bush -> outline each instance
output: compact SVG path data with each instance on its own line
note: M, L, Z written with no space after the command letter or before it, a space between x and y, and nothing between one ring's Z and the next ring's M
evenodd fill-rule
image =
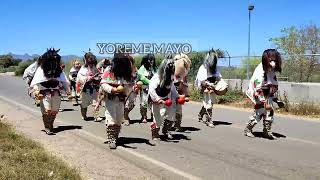
M1 68L0 71L0 73L12 72L16 72L15 71L17 67L18 66L10 66L6 68Z
M246 97L245 96L240 90L236 90L229 88L226 94L222 96L217 96L218 103L220 104L224 104L236 102L245 100Z
M22 76L26 68L34 62L35 61L27 60L29 61L24 61L19 63L19 65L15 68L15 72L14 70L16 76Z
M199 90L196 86L193 85L189 87L190 97L191 100L196 101L201 101L202 99L202 95Z
M11 66L5 69L7 69L7 72L15 72L15 71L18 66Z
M0 68L0 73L5 73L6 72L6 68Z
M142 58L144 55L136 55L138 56L134 56L135 66L138 68L140 68L141 64ZM156 64L157 68L159 66L164 58L164 55L160 54L155 54Z
M188 58L189 57L191 61L190 70L188 74L188 79L191 83L192 82L194 81L197 74L199 68L202 64L206 54L205 52L193 52L189 54L188 53Z

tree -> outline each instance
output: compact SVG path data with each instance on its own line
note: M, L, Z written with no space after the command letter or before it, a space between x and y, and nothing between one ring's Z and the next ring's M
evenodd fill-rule
M0 67L5 68L7 68L11 66L16 66L22 61L19 59L15 59L10 55L1 55L0 58Z
M15 75L18 76L22 76L26 68L34 62L37 61L38 58L34 58L31 60L21 61L18 65L15 70Z
M191 61L190 70L188 74L188 79L191 80L190 82L194 80L195 80L197 73L199 68L202 64L206 54L205 52L193 52L189 54L188 55L188 56Z
M310 81L312 76L316 71L316 67L319 62L319 58L315 56L307 56L303 54L318 54L320 51L320 29L314 24L310 24L299 28L293 27L285 28L281 30L282 36L275 38L271 38L270 41L274 43L281 52L285 54L284 58L283 69L283 75L288 77L290 80L302 82L303 81Z
M188 79L193 81L196 77L199 68L203 63L203 61L207 53L208 52L203 51L199 51L201 52L193 52L189 54L188 55L191 61L190 70L188 74ZM225 52L223 50L219 49L215 49L216 53L217 51L218 58L224 58L225 56Z
M221 70L222 77L228 79L245 79L246 77L247 68L247 64L249 64L249 74L252 75L255 69L261 62L261 58L253 57L251 58L245 58L241 60L241 63L240 68L232 67L226 67Z

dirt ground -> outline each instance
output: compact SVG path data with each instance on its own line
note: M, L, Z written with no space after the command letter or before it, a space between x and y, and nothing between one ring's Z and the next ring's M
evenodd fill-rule
M43 126L40 114L38 113L33 113L16 106L0 100L0 115L6 116L0 121L4 121L14 126L15 129L20 133L40 143L50 152L66 161L70 165L80 171L82 176L86 179L159 179L159 178L144 170L131 164L112 153L114 152L109 150L107 145L97 140L90 139L90 141L87 141L88 136L77 129L70 131L62 131L57 135L53 136L49 136L42 132ZM59 125L59 123L55 123L55 127Z

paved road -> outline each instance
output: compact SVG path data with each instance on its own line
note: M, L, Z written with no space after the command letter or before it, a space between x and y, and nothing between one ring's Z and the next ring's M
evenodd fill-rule
M261 137L262 128L260 123L255 129L257 137L253 139L243 136L243 129L250 113L244 111L227 108L215 108L214 114L218 124L215 128L210 128L201 123L197 122L197 116L200 106L198 103L189 103L184 106L184 112L183 125L185 128L185 132L179 133L174 133L174 140L166 142L162 141L156 146L151 146L148 142L150 135L149 124L139 124L138 121L128 127L123 127L120 137L120 145L132 153L121 150L112 152L127 160L132 163L166 179L177 179L182 178L181 173L185 173L184 178L217 179L299 179L320 179L320 121L280 116L276 116L273 130L278 138L277 140L268 140ZM67 110L59 114L58 118L63 121L70 124L82 126L81 131L86 131L100 138L106 138L104 122L81 121L79 107L67 102L63 102L62 107ZM0 96L4 96L13 100L19 103L37 109L32 105L32 101L25 94L26 89L23 81L19 77L0 76ZM140 118L137 107L130 115L133 120ZM107 146L102 143L96 146L105 148L107 152ZM142 158L132 154L144 155L148 158ZM157 162L164 163L160 168ZM167 170L174 166L175 170ZM92 137L88 137L89 142Z

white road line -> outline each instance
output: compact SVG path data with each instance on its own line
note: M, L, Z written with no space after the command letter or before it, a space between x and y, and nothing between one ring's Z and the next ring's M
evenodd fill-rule
M145 155L134 151L129 149L124 148L120 146L116 148L135 156L139 158L141 158L157 166L167 170L173 173L183 177L187 179L198 180L202 179L198 177L182 171L171 166L162 162ZM39 111L17 102L2 96L0 96L0 99L15 105L19 107L32 112L36 114L41 114L41 112ZM89 132L82 129L78 131L94 138L100 141L105 141L105 139L101 137L95 135ZM64 125L68 125L68 123L66 123L63 121L57 118L56 121L57 122Z

